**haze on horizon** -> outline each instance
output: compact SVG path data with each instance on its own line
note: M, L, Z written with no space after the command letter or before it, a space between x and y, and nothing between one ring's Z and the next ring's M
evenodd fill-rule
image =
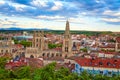
M69 20L70 24L70 29L73 30L81 30L100 31L115 31L120 32L120 0L0 0L0 28L18 27L21 28L46 28L56 30L64 30L65 28L65 23L67 19Z

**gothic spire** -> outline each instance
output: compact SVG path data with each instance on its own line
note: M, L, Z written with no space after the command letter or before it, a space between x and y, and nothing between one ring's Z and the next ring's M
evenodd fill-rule
M70 33L69 23L68 19L66 22L66 26L65 35L69 35Z

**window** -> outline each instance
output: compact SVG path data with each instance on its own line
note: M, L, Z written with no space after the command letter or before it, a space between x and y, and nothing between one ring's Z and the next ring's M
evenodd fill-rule
M25 57L25 53L23 51L21 54L20 52L20 57Z
M111 73L109 70L108 74L110 75Z
M106 65L111 66L111 63L109 62L106 63L108 64Z
M60 54L60 57L62 57L62 54Z
M52 53L52 57L54 57L54 53Z
M47 53L47 57L49 57L49 53Z
M65 52L68 52L68 47L65 47Z
M55 55L58 56L58 54Z
M38 42L38 39L36 39L36 42Z
M101 62L99 62L99 65L102 66L104 64Z
M43 53L42 55L44 58L45 54L45 53Z
M117 60L114 60L114 63L117 63Z
M1 50L1 53L3 53L3 50Z
M36 47L38 47L38 44L36 44Z
M30 58L34 58L34 56L32 55L30 55Z
M6 53L8 53L8 50L6 50Z
M103 74L103 71L100 71L100 74Z

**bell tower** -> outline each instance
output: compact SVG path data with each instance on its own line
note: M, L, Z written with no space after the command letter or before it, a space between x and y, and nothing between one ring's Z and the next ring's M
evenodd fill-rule
M42 51L44 48L44 32L42 31L34 31L32 44L32 47L35 47Z
M70 32L69 21L66 21L66 27L64 35L63 43L62 50L63 53L71 53L72 49L72 42Z

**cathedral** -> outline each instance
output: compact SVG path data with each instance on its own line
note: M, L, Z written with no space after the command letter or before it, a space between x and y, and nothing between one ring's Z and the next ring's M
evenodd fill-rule
M48 58L57 57L61 57L66 58L72 56L72 46L73 44L72 43L70 31L69 21L66 21L66 29L65 30L63 42L62 49L61 50L63 51L57 51L48 49L48 42L45 38L44 36L44 32L42 31L34 31L32 43L32 46L31 47L27 47L25 52L25 56L28 57L36 57L34 58L39 57L50 57Z

